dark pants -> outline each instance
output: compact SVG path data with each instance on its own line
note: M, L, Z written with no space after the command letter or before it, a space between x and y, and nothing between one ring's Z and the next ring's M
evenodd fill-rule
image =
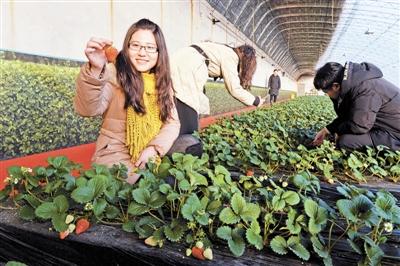
M170 149L167 154L171 155L175 152L185 153L200 157L203 153L202 144L200 140L192 135L194 132L199 130L199 118L197 112L193 109L178 99L176 99L176 106L181 126L179 135Z
M347 134L342 135L337 139L336 146L338 149L353 150L360 150L364 148L366 146L373 146L373 143L371 137L369 133L365 134L359 135Z
M348 150L362 150L365 146L376 147L380 145L383 145L393 150L400 150L400 141L390 135L388 132L380 130L373 130L365 134L359 135L347 134L341 135L338 139L336 143L337 148L341 149L342 148Z
M277 99L277 95L271 94L270 97L270 103L274 102L275 103Z
M181 124L180 131L179 135L188 134L193 134L194 132L199 130L199 116L197 112L193 109L178 99L176 99L176 106L179 118Z

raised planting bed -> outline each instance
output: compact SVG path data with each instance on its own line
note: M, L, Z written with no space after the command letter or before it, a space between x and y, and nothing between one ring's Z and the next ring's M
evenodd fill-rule
M85 233L79 236L73 235L61 242L56 233L49 231L50 223L23 222L13 210L5 210L0 213L0 240L2 244L0 248L0 263L12 260L21 261L29 265L131 265L140 263L142 265L274 265L321 265L320 261L312 259L306 263L300 261L293 255L281 257L268 249L260 251L253 249L247 249L241 258L235 257L226 245L219 243L213 246L214 261L200 261L192 257L185 256L185 246L181 244L169 243L162 248L152 247L145 245L143 240L132 234L126 233L120 227L99 224L92 227ZM333 253L334 265L356 265L357 258L346 242L340 241ZM400 232L397 231L395 237L385 246L385 250L398 258L400 255L398 251ZM381 265L396 265L400 262L397 258L385 258Z
M308 172L301 172L288 177L246 176L228 171L222 166L211 167L207 155L197 159L190 155L174 154L171 159L165 157L159 165L150 163L147 169L140 172L143 176L138 183L132 186L123 181L127 170L121 166L108 169L103 166L95 166L91 170L80 171L78 166L64 157L49 158L49 166L32 169L21 167L10 168L6 187L0 194L3 203L0 215L0 238L2 245L0 256L4 261L16 260L34 264L69 264L74 263L82 265L96 264L102 261L107 265L128 264L135 260L145 264L190 265L204 263L185 256L185 249L194 247L199 240L214 253L212 264L225 265L229 264L242 265L267 263L273 265L291 264L296 265L303 260L312 265L352 265L360 261L373 265L394 265L400 263L399 235L400 213L398 198L400 187L383 182L359 186L331 184L322 183ZM82 219L91 223L89 230L80 235L76 234ZM157 248L146 247L143 240L146 244ZM96 259L90 259L96 254Z
M399 265L399 230L400 222L399 187L396 183L399 178L400 153L381 148L367 149L363 152L349 152L336 150L331 142L327 141L320 147L311 147L309 143L316 131L330 121L334 115L329 100L323 97L304 97L264 110L257 110L221 121L203 130L200 135L205 145L205 152L201 158L180 154L176 154L157 163L149 163L146 169L139 172L142 176L136 185L125 184L126 170L124 166L115 166L109 169L95 164L87 171L64 157L48 158L48 166L31 169L24 167L11 167L9 171L5 189L0 192L0 199L6 208L16 206L16 210L7 210L3 217L5 230L24 230L34 222L33 231L42 235L45 228L52 227L51 238L66 238L61 243L74 249L81 243L76 233L83 230L81 225L90 223L91 227L83 236L106 231L118 232L114 242L107 233L104 240L94 238L90 245L101 248L100 252L116 254L113 258L133 258L150 263L182 264L207 263L194 261L191 256L202 258L214 252L213 264L263 264L296 264L303 263L333 265L353 265L359 263L366 265ZM123 230L134 246L144 240L146 245L166 248L164 252L143 246L142 256L129 248L120 247L117 238L126 239L119 230ZM19 226L15 219L16 212L23 221ZM91 262L81 257L82 264ZM184 259L187 247L189 258ZM115 259L112 263L126 263ZM201 250L199 240L206 250ZM146 254L155 254L149 259ZM18 259L11 256L6 259ZM347 183L362 183L353 185Z

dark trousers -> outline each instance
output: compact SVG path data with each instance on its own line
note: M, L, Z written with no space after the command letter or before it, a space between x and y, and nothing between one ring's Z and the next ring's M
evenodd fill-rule
M275 103L277 99L277 95L271 94L270 97L270 103L274 102Z
M202 144L200 140L192 135L194 132L199 130L199 117L196 111L178 99L176 99L176 106L179 118L181 125L179 136L175 141L173 145L168 152L167 155L171 155L175 152L190 154L200 157L203 153Z
M346 134L342 135L338 138L336 142L336 146L338 149L353 150L360 150L364 148L366 146L373 146L373 143L371 137L369 133L364 134L360 135Z
M338 139L336 143L337 148L341 149L342 148L348 150L362 150L365 146L376 147L380 145L383 145L393 150L400 150L400 140L393 137L387 132L382 130L373 130L367 133L359 135L347 134L341 135Z
M189 134L193 134L194 131L198 131L199 129L199 116L197 112L186 104L182 102L178 99L176 99L176 106L178 114L179 119L181 124L180 131L179 135Z

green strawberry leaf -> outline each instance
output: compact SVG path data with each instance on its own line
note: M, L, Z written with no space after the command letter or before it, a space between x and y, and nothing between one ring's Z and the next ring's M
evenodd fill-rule
M220 212L219 217L220 221L226 224L233 224L237 223L240 219L240 217L233 212L231 208L227 207Z
M69 207L68 201L66 197L64 195L60 195L55 198L54 199L54 205L56 206L58 214L59 213L63 213L67 211Z
M238 193L237 193L233 195L231 199L231 206L235 214L240 214L244 209L246 205L246 202L244 198Z
M306 261L309 260L310 256L310 254L308 250L301 244L300 239L298 236L291 236L288 240L287 242L288 248L300 258Z
M300 202L300 198L298 194L296 192L292 191L287 191L283 193L282 198L287 204L292 205L290 206L296 205Z
M142 188L138 188L132 191L132 195L135 201L140 204L147 205L148 205L151 199L150 192L146 189Z
M176 242L180 240L184 234L186 227L183 225L179 224L179 223L173 226L173 221L172 223L166 226L164 226L164 233L167 239L171 241L172 242Z
M232 239L232 229L228 226L222 226L217 229L217 236L222 239L227 240L227 241Z
M157 191L153 191L155 192L151 193L151 198L149 202L149 206L154 209L157 209L163 206L166 201L166 197L164 195Z
M181 213L184 218L190 221L193 221L194 219L194 213L201 209L201 204L199 199L196 194L193 194L187 199L181 210Z
M244 206L246 207L241 211L240 215L243 220L246 221L251 221L255 220L259 217L260 213L260 207L256 204L252 203L248 203Z
M62 232L68 229L68 225L65 222L65 221L67 214L65 213L61 213L63 214L57 214L53 215L52 219L52 223L54 228L57 232Z
M228 240L228 245L231 251L235 256L242 256L245 250L245 242L242 236L241 235L241 230L239 229L236 229L232 230L232 239Z
M275 236L270 243L270 246L272 250L276 253L280 255L283 255L287 254L288 250L287 249L287 243L285 239L281 236Z
M19 212L19 216L24 220L32 221L35 217L35 211L31 206L25 205L20 208L18 212Z
M246 231L246 237L248 242L253 245L259 250L261 250L263 247L263 241L261 236L260 233L261 232L260 227L257 221L255 220L254 219L250 226Z
M128 209L128 213L133 215L138 216L143 214L149 211L150 209L151 208L145 205L139 204L135 202L131 202L129 205Z
M101 198L94 200L93 209L93 211L96 216L100 216L104 211L107 205L107 201L105 199Z
M92 201L94 197L94 189L93 187L85 186L80 186L73 190L71 194L71 198L75 200L76 202L81 203L86 203Z
M120 213L120 211L117 207L109 205L109 206L106 207L105 212L107 218L109 219L113 219L117 217Z
M275 211L277 211L282 210L285 206L285 200L280 197L281 196L275 195L272 199L272 206Z
M211 201L208 205L206 209L206 211L210 213L211 214L216 215L222 204L221 201L217 200L213 200L215 201Z
M183 191L188 191L191 187L191 186L188 180L184 179L182 180L180 180L178 184L179 188Z
M196 172L192 171L190 172L188 172L189 179L190 181L190 185L192 186L196 186L201 185L208 186L208 182L205 176L202 175Z
M42 203L37 209L36 207L35 214L36 216L43 219L49 219L53 216L57 214L57 208L53 202L44 202L46 203Z
M329 254L327 247L323 246L323 245L320 241L317 236L312 236L311 239L312 245L315 252L322 258L328 258Z
M126 232L132 233L135 232L135 222L133 221L129 221L125 222L122 226L122 229Z

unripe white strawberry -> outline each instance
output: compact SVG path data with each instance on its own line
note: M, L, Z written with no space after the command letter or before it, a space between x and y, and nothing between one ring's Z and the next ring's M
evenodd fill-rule
M74 219L74 216L69 214L69 215L66 216L65 222L66 224L70 224Z
M69 233L75 232L74 231L76 227L75 224L69 224L68 229Z
M204 246L202 241L197 241L195 246L198 248L203 248L203 246Z
M213 259L213 253L211 249L212 248L206 248L203 253L203 255L206 259L211 260Z
M152 236L151 236L147 238L146 238L144 242L146 243L144 244L146 244L153 247L157 246L157 244L158 244L156 239Z

